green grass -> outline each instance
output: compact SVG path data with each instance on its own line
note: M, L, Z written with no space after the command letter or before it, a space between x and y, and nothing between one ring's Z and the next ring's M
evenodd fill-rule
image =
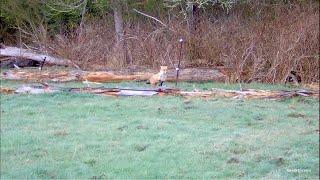
M251 100L215 99L209 100L193 99L189 102L180 97L169 96L157 97L107 97L79 94L57 93L59 94L25 95L1 95L1 179L24 178L159 178L163 179L174 178L210 179L215 178L264 178L271 179L306 178L318 179L319 173L319 135L316 131L319 126L319 104L317 100L306 98L298 98L278 101L264 100ZM229 90L237 87L221 84L199 84L183 83L181 88L190 89L194 88L205 89L227 86ZM112 87L139 87L145 85L139 84L122 83L106 85ZM13 87L19 85L13 82L1 81L3 87L7 85ZM285 89L289 87L260 85L269 89ZM70 83L63 86L82 85Z

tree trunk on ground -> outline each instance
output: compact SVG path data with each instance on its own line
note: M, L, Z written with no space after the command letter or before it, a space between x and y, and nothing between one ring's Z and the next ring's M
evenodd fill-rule
M48 71L46 70L42 71L34 70L22 69L20 70L10 71L6 71L1 74L0 78L7 79L15 80L46 81L65 82L70 81L79 81L102 82L104 83L109 82L134 81L146 81L154 74L149 72L124 72L126 71L118 72L113 71L103 72L98 72L76 71ZM208 81L221 82L225 82L225 76L217 70L210 69L192 68L187 69L181 69L179 76L179 81L199 82ZM171 82L175 82L176 74L175 68L168 71L167 81Z
M12 57L16 57L24 59L28 59L41 62L45 60L46 63L60 65L71 65L79 69L79 67L71 61L67 59L65 59L54 57L48 55L36 53L36 52L26 49L19 48L15 47L5 47L0 49L0 58L1 56L8 57L6 56Z

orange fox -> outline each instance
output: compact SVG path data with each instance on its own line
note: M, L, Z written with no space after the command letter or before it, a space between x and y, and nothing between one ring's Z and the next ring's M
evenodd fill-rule
M162 86L164 81L166 80L167 74L167 66L160 66L160 72L151 76L149 80L150 84L154 86L158 84L161 86Z

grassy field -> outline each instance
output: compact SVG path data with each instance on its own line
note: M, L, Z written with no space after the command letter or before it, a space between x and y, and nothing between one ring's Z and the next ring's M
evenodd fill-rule
M306 98L299 98L275 101L269 100L252 100L216 99L209 100L195 99L188 101L180 97L167 96L161 97L105 97L82 94L59 93L59 94L25 95L1 95L1 179L22 178L157 178L165 179L172 178L210 179L215 178L265 178L270 179L305 178L318 179L319 173L319 133L315 130L319 129L319 105L318 100ZM216 87L230 89L237 89L236 85L213 84L209 83L201 84L185 83L181 86L185 89L208 89ZM247 88L280 89L286 89L290 87L253 84ZM145 85L137 83L106 84L106 86L123 87L129 86L138 87ZM2 86L17 87L19 83L1 81ZM69 83L59 86L82 86L78 84Z

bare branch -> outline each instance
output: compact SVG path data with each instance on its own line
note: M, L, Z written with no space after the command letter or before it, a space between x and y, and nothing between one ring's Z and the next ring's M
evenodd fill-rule
M165 27L169 28L171 31L176 32L176 31L169 27L167 27L169 26L158 19L150 15L149 15L137 10L138 9L133 8L135 9L132 10L140 14L152 19L159 23Z

